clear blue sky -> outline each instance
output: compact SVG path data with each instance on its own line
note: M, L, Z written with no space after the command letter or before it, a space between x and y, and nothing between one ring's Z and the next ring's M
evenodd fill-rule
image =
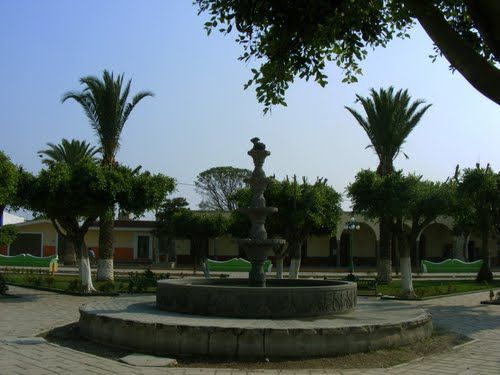
M410 40L392 42L387 48L374 50L363 64L364 74L356 85L340 84L341 73L333 64L328 67L329 85L324 89L311 82L296 81L287 94L288 108L274 108L272 114L264 116L252 89L244 91L243 85L251 76L249 67L236 60L242 48L234 42L234 36L206 35L203 26L204 21L190 1L104 1L100 0L74 1L0 0L0 147L17 163L32 171L40 170L41 164L35 152L44 148L47 142L57 143L63 138L85 139L96 144L96 139L80 107L74 102L60 103L63 92L82 89L77 80L83 75L100 75L103 69L109 69L133 79L132 92L148 89L157 95L140 103L124 128L118 161L175 177L179 182L191 184L199 172L214 166L228 165L251 168L251 160L245 153L251 146L249 139L258 135L272 153L265 166L266 174L307 176L312 181L318 176L326 178L341 193L361 168L376 168L377 160L370 149L365 150L368 138L343 106L354 105L355 94L367 95L369 89L390 86L408 89L413 98L422 98L433 105L406 143L403 149L411 158L398 157L396 166L434 180L443 180L452 174L457 163L465 167L489 162L497 171L500 167L500 107L476 92L458 73L451 74L444 59L431 64L432 42L419 27L414 27ZM186 196L195 208L200 199L191 186L180 185L176 195Z

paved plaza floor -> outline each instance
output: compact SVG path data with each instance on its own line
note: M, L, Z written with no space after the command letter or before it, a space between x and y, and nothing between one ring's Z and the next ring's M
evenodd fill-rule
M55 327L74 322L79 318L78 307L83 304L97 299L102 300L112 297L78 297L16 287L11 287L11 293L21 296L21 298L0 298L0 375L36 374L55 374L199 374L217 375L228 374L413 374L500 374L500 306L480 305L479 302L487 298L487 292L441 298L413 303L428 310L433 316L434 325L439 328L449 329L475 339L476 340L457 349L387 369L331 370L255 370L249 371L239 370L166 368L150 367L135 367L112 360L73 350L50 343L36 337L40 333Z

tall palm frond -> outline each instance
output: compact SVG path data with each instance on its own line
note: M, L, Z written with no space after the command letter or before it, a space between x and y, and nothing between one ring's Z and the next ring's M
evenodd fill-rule
M131 102L127 102L130 93L131 79L124 86L124 74L118 75L115 80L114 74L104 70L102 80L94 76L88 76L80 78L80 83L85 86L82 92L68 92L63 95L62 103L71 98L81 105L99 139L102 149L104 164L114 164L116 152L118 151L120 144L120 137L125 123L136 105L143 99L149 96L153 96L153 92L145 91L140 92L133 97Z
M74 165L85 158L88 158L96 162L100 159L96 156L101 152L101 148L94 147L85 141L81 141L74 139L70 141L63 138L60 144L47 143L48 148L44 150L40 150L38 153L40 157L46 157L42 159L42 163L50 167L58 163L66 163L71 166Z
M390 171L393 169L392 164L395 158L398 156L407 137L419 122L424 114L432 104L425 105L421 107L425 102L419 99L412 102L407 90L400 90L394 93L394 89L391 85L388 90L380 89L378 92L371 88L370 97L364 97L356 95L357 101L361 103L367 117L364 117L357 111L349 107L345 107L354 117L365 131L371 141L371 145L367 146L373 148L379 159L380 163L379 168Z

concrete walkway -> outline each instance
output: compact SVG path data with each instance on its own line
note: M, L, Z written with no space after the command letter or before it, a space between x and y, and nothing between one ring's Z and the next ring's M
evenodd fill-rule
M478 301L486 299L487 292L438 299L417 303L432 313L435 326L453 330L477 339L473 342L460 348L447 353L427 357L423 360L387 369L368 369L335 371L330 369L286 371L278 370L257 370L249 371L235 370L187 369L179 368L171 369L148 367L135 367L51 344L34 336L55 327L73 322L78 319L78 306L96 298L104 299L109 297L76 297L16 287L11 287L11 293L19 295L23 298L0 298L0 375L34 374L128 374L206 374L210 375L233 374L383 374L500 374L500 306L480 305Z

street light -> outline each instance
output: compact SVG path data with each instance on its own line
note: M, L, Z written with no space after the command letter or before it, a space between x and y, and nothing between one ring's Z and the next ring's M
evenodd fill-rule
M359 230L360 228L359 224L358 223L354 217L350 217L352 218L345 224L344 229L349 231L350 235L349 236L349 251L350 261L349 272L351 272L347 275L346 279L352 281L356 281L357 277L353 274L354 270L353 255L352 247L353 241L353 235L355 230Z

